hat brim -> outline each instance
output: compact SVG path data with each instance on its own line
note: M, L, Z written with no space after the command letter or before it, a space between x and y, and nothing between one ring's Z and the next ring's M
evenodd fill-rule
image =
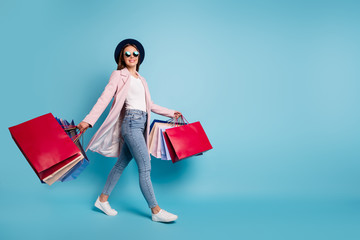
M138 50L140 54L139 59L140 65L143 61L145 56L145 52L143 47L141 43L138 41L134 39L124 39L126 40L122 40L117 46L114 53L115 62L118 64L119 56L122 49L128 44L130 44L135 45Z

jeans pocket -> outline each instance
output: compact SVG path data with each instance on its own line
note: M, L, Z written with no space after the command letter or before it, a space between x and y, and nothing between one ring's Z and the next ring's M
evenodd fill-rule
M131 117L132 120L138 120L142 118L142 115L138 114L133 114Z

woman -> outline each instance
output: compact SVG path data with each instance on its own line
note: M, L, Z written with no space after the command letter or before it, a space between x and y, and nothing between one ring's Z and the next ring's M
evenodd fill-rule
M115 60L119 67L111 74L109 82L99 99L90 112L78 126L79 130L83 133L88 127L92 127L108 105L111 99L114 98L109 114L99 129L90 141L86 151L89 149L108 157L117 157L118 159L108 176L106 183L101 193L94 205L108 215L113 216L117 214L116 210L112 209L108 201L108 198L125 168L133 157L138 165L140 187L143 195L152 213L152 221L169 222L177 220L177 216L162 209L158 205L155 197L150 177L150 173L151 169L148 136L149 136L150 116L151 111L164 116L177 118L181 116L180 112L168 109L154 104L151 100L147 84L144 78L138 73L140 65L144 59L145 53L144 49L140 42L133 39L125 39L118 44L115 51Z

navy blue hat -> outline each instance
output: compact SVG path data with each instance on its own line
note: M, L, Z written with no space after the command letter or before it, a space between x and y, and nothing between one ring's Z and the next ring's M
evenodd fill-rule
M130 44L135 45L138 50L140 54L139 64L140 62L140 65L143 61L145 56L145 52L143 47L141 43L138 41L134 39L126 39L122 41L117 45L117 46L115 50L114 57L117 64L118 64L119 56L121 51L124 47L125 45Z

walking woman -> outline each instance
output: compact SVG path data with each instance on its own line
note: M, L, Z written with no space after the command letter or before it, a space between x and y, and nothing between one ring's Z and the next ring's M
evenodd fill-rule
M107 157L117 157L118 159L108 176L106 183L101 193L94 205L108 215L113 216L117 214L116 210L112 209L108 201L108 198L120 177L123 171L134 157L138 167L140 189L152 213L152 220L160 222L169 222L174 221L179 217L160 208L156 200L150 176L151 168L148 137L149 137L150 117L150 113L153 112L168 117L177 118L181 116L180 112L162 107L153 103L151 99L148 87L146 81L139 73L139 66L144 61L145 52L141 43L134 39L125 39L119 43L115 50L115 60L118 66L112 73L108 84L88 115L76 126L82 133L89 127L93 127L95 123L106 108L112 99L114 99L109 113L105 120L98 130L91 139L86 149L99 153Z

